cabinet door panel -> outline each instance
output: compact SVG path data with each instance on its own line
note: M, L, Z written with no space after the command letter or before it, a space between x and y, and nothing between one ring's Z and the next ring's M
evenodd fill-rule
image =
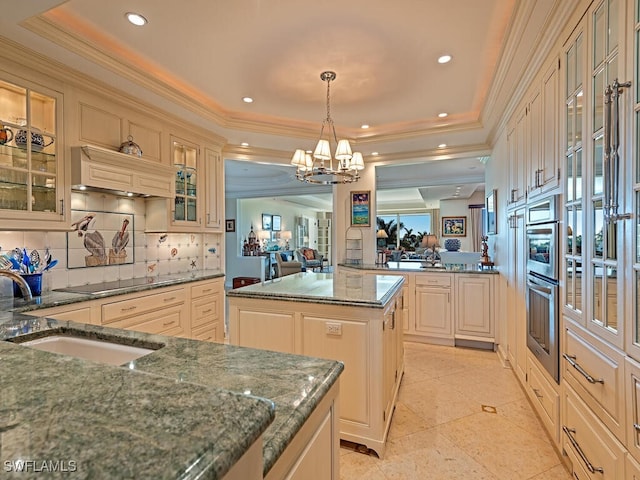
M446 288L433 288L420 286L416 286L415 305L416 309L415 328L416 332L441 337L452 338L453 334L453 328L451 317L450 289Z
M371 382L381 382L379 378L375 379L371 378L371 362L369 346L369 323L304 316L303 321L303 350L301 354L343 361L346 367L340 378L340 419L368 425L371 421L370 400ZM340 334L328 332L332 326L340 326Z
M79 114L80 142L112 149L117 147L121 144L123 136L122 127L122 122L120 116L87 104L79 103Z

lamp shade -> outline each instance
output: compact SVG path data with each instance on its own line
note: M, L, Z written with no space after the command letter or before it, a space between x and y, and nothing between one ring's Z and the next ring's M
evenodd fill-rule
M351 158L351 162L350 167L353 170L362 170L365 168L364 163L363 157L361 153L362 152L354 152Z
M332 159L331 158L330 145L328 140L324 139L320 139L317 145L313 155L316 159L324 161Z
M379 229L376 234L376 237L380 239L384 239L388 238L388 236L387 232L383 229Z
M298 168L305 168L306 166L306 155L305 151L301 149L297 149L294 153L293 158L292 156L291 164L297 167Z
M291 240L292 236L292 232L290 231L282 231L280 235L281 239L286 240Z
M345 161L351 159L353 154L351 148L349 141L345 139L341 139L343 140L339 140L336 150L335 158L340 161Z
M422 238L421 245L422 247L429 248L435 248L436 245L437 247L438 241L436 235L432 234L425 234Z

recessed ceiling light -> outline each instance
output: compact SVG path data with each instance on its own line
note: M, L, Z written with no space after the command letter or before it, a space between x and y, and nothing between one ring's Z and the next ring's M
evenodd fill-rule
M379 152L375 151L377 152L372 152L371 155L374 156L378 156L379 154Z
M247 147L250 145L246 142L242 142L240 145L243 147Z
M368 129L369 127L369 125L368 124L365 124L361 125L361 128L364 129Z
M438 147L440 148L444 148L448 145L445 143L441 143L443 144L439 144Z
M247 96L242 98L243 102L248 103L253 103L253 101L254 101L252 97L249 97Z
M443 64L450 62L452 58L451 55L443 55L438 58L438 63Z
M137 13L133 12L127 12L125 15L128 21L134 25L138 26L142 26L148 23L147 19L143 16Z
M127 196L130 197L134 196L133 195L133 193L131 192L127 192Z
M448 113L444 112L442 112L438 114L438 117L443 118L444 118L448 116Z

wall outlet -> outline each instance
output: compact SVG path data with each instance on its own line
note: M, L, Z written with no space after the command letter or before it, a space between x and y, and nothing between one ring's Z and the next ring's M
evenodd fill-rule
M331 335L341 336L342 334L342 325L339 323L331 323L327 322L325 325L325 330L326 334Z

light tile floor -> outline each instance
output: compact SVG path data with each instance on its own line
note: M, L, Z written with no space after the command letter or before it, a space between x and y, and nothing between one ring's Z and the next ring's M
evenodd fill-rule
M429 345L406 342L405 347L405 374L401 384L397 406L393 417L384 459L358 452L346 444L341 447L340 476L342 480L451 480L455 479L488 480L570 480L570 476L548 438L512 371L502 366L494 352L480 350ZM490 407L483 410L483 406L495 407L495 414Z

